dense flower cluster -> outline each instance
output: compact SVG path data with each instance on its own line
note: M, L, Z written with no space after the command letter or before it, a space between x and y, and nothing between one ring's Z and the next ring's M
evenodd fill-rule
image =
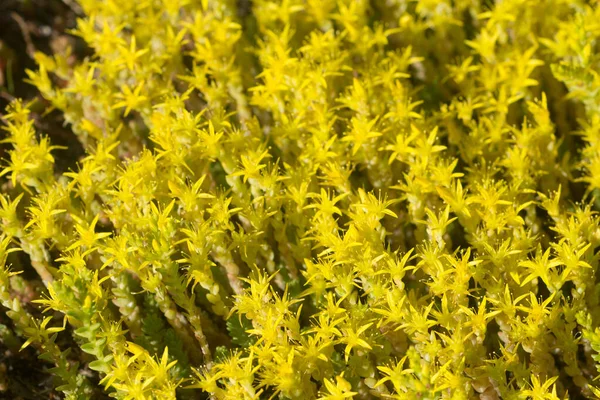
M72 33L86 41L92 55L80 61L70 53L35 54L40 68L27 74L52 109L58 109L87 152L72 171L59 172L54 159L65 153L34 127L29 104L14 100L3 116L9 153L2 166L3 188L0 197L0 303L10 320L0 337L37 348L66 399L91 399L98 387L117 399L423 399L527 399L600 398L595 381L600 365L600 280L598 276L600 165L600 7L582 0L138 0L78 0L85 13ZM19 295L37 280L44 284L30 297ZM27 264L14 266L18 252L27 254ZM73 347L60 346L63 335L70 335Z

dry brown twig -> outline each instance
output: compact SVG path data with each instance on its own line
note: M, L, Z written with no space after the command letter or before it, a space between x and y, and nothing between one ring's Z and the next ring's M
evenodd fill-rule
M23 36L26 46L26 52L33 60L36 50L36 49L33 43L29 27L28 28L27 23L17 12L11 12L11 16L19 26Z

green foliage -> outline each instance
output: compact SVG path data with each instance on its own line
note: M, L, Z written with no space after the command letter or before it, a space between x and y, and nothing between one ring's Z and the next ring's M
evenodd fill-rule
M595 380L600 370L600 280L598 276L600 233L597 194L600 188L600 10L595 1L361 0L140 0L77 0L85 13L73 32L91 48L90 57L77 61L71 53L35 54L39 69L27 73L51 109L58 110L87 153L72 171L60 173L53 163L64 152L36 128L29 105L16 99L4 113L7 152L2 167L0 271L0 302L7 317L0 326L0 341L10 347L32 345L53 368L57 389L70 399L91 399L95 380L108 395L120 399L176 399L203 395L215 399L525 399L600 398ZM24 296L10 259L20 249L29 257L22 283L43 281L42 295Z

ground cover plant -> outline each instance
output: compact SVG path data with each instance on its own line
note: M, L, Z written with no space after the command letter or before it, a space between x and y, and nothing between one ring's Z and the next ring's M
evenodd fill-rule
M230 399L600 399L600 281L598 275L600 240L600 9L594 0L533 0L78 0L59 3L78 20L42 51L22 28L33 67L21 69L27 83L40 94L24 100L9 94L11 62L0 62L4 98L0 204L0 398ZM43 381L44 392L18 383L29 372L19 362L40 357L29 386ZM12 60L9 49L0 50L0 61ZM63 124L44 125L49 116ZM15 13L20 29L26 20Z

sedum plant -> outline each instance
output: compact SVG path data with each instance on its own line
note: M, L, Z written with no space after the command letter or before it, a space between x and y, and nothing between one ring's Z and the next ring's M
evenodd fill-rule
M78 58L70 51L35 55L38 69L26 72L42 97L45 111L58 110L86 153L65 172L55 167L55 159L70 155L36 127L31 104L15 99L3 114L5 155L1 172L0 302L4 315L0 341L12 349L33 347L47 366L56 389L67 399L113 397L119 399L479 399L490 400L600 398L600 281L598 276L600 165L600 10L595 1L571 0L438 1L372 0L145 0L139 1L77 0L83 12L72 34L88 44L88 57Z

